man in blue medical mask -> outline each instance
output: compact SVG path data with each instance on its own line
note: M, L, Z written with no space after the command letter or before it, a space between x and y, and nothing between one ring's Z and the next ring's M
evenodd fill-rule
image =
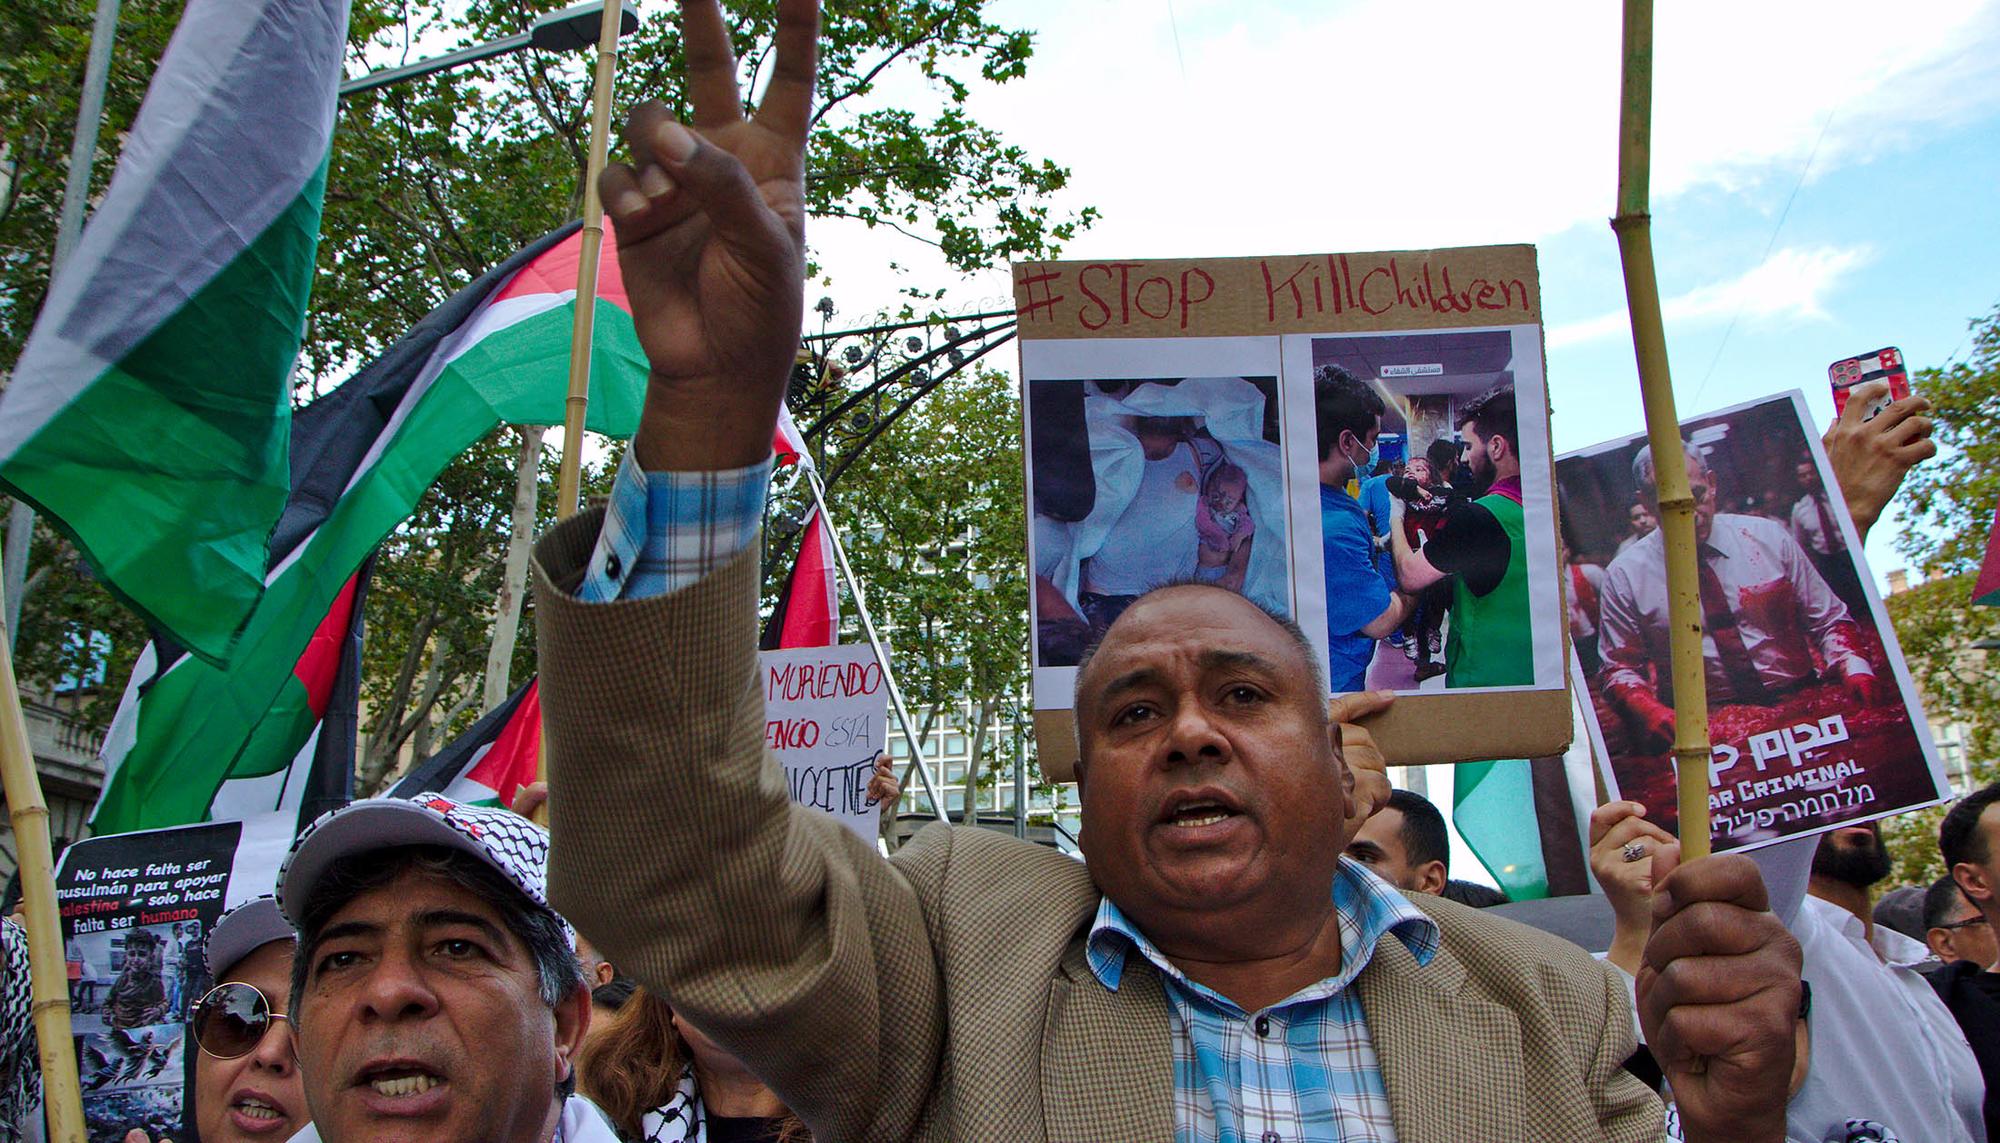
M1315 370L1315 393L1331 692L1340 693L1363 690L1376 643L1400 627L1411 611L1411 598L1394 591L1378 560L1368 514L1348 489L1349 480L1367 480L1376 465L1384 401L1368 385L1338 365L1324 365Z

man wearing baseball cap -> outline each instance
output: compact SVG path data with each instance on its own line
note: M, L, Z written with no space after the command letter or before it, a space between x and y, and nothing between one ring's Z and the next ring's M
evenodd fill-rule
M472 806L430 794L358 802L320 817L296 842L279 877L278 903L298 932L289 1008L313 1123L294 1139L335 1143L478 1140L493 1143L611 1143L616 1137L599 1110L574 1092L573 1058L588 1026L590 995L575 957L573 930L550 908L544 891L549 833L510 811Z

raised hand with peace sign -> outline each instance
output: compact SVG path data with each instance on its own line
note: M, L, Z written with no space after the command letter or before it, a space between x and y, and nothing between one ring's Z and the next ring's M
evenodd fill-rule
M819 16L817 0L783 0L778 4L775 72L755 115L745 116L728 29L716 0L684 0L683 23L692 124L681 124L656 100L633 109L624 134L633 161L608 167L601 182L602 197L616 225L620 263L639 339L652 367L645 412L634 446L637 460L647 470L711 470L742 467L765 459L794 358L803 312L804 145L810 128Z

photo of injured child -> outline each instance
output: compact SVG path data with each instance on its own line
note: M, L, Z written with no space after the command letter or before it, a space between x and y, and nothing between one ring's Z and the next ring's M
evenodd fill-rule
M1281 614L1291 614L1276 376L1104 380L1034 380L1029 382L1029 467L1037 667L1074 667L1087 647L1142 593L1167 584L1202 580L1234 590Z
M1550 630L1531 599L1534 574L1553 575L1545 428L1521 423L1519 410L1540 411L1539 388L1518 402L1514 337L1506 330L1316 338L1312 343L1312 385L1316 428L1330 687L1334 694L1367 689L1432 692L1453 689L1536 685L1539 649L1551 660L1550 683L1560 679L1560 629Z
M1683 465L1693 494L1707 702L1713 748L1712 826L1717 850L1761 844L1927 804L1938 797L1937 777L1906 680L1899 677L1892 633L1848 544L1853 536L1807 435L1808 422L1792 397L1780 397L1684 422L1681 455L1657 458L1642 437L1613 443L1559 460L1566 543L1585 590L1572 595L1573 622L1595 633L1595 653L1584 660L1592 711L1609 757L1608 781L1614 795L1643 801L1662 828L1675 829L1675 781L1669 754L1675 730L1664 540L1658 529L1626 544L1632 506L1655 512L1661 466ZM1828 576L1818 539L1846 565L1845 576Z

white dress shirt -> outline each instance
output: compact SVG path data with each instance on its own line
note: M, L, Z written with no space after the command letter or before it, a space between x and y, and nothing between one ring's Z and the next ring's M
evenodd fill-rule
M1813 836L1773 844L1747 854L1760 867L1772 910L1802 946L1802 977L1813 986L1813 1002L1809 1018L1810 1058L1806 1079L1787 1105L1787 1143L1823 1143L1847 1139L1850 1121L1868 1121L1885 1126L1898 1143L1985 1143L1983 1076L1957 1022L1914 966L1929 957L1927 947L1880 925L1869 942L1862 922L1844 909L1805 894L1811 864L1819 839ZM1668 1139L1680 1140L1676 1119L1670 1116Z
M1806 895L1810 866L1820 838L1811 836L1773 844L1751 852L1766 884L1772 910L1800 943L1803 955L1802 976L1814 987L1810 1018L1811 1060L1805 1083L1788 1104L1788 1140L1799 1143L1845 1138L1843 1126L1848 1120L1870 1120L1886 1126L1901 1143L1982 1143L1987 1139L1983 1115L1984 1078L1956 1020L1914 966L1929 957L1926 946L1878 924L1869 942L1862 921L1840 907Z
M1846 547L1839 536L1829 537L1822 523L1832 521L1832 509L1823 499L1813 495L1806 495L1796 501L1790 514L1791 531L1801 546L1820 557L1828 556Z
M1766 686L1780 692L1810 679L1814 669L1812 651L1818 648L1833 678L1874 674L1873 668L1851 643L1852 618L1783 523L1756 516L1718 514L1702 552L1726 592L1738 601L1733 612L1747 655ZM1606 688L1632 683L1652 687L1650 665L1671 662L1663 533L1656 529L1613 560L1607 569L1601 598L1600 629ZM1719 655L1713 634L1705 630L1703 646L1710 705L1741 701ZM1670 677L1662 670L1656 689L1662 702L1671 702Z
M1790 928L1804 951L1803 976L1815 985L1810 1025L1812 1056L1806 1082L1788 1106L1788 1126L1793 1135L1819 1141L1845 1120L1864 1117L1888 1125L1903 1141L1985 1141L1983 1110L1984 1080L1961 1028L1914 966L1928 959L1927 947L1884 926L1875 926L1871 943L1860 920L1843 908L1808 896Z

